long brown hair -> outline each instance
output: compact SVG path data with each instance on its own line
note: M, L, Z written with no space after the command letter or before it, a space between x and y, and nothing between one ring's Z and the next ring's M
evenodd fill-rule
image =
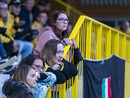
M56 36L61 40L64 38L65 38L65 36L67 32L67 30L66 30L61 33L59 31L54 24L56 21L59 15L62 13L66 15L67 15L68 18L68 16L67 13L62 10L55 10L52 14L51 22L51 26L53 29Z
M20 66L19 66L17 70L15 72L12 80L20 81L24 83L28 88L29 89L31 90L31 88L27 82L26 79L27 75L30 70L30 69L34 69L35 71L35 68L31 66L27 65L22 65Z
M53 62L57 52L57 46L58 44L62 44L61 41L54 39L52 39L48 41L44 46L44 47L40 53L40 57L43 58L44 62L45 62L50 66L54 65L53 64Z

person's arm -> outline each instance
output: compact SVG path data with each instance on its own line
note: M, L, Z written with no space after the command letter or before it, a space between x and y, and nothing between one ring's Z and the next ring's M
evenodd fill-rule
M71 40L73 44L72 44L74 48L74 63L76 66L79 62L79 61L83 60L83 58L79 49L77 46L74 38L71 39L73 40Z
M7 36L5 36L1 34L0 37L1 35L1 39L2 43L10 43L8 42L13 41Z
M80 48L76 48L75 50L74 48L74 63L76 66L79 62L79 61L83 60L83 58L79 49Z
M56 70L51 69L53 68L48 68L46 72L51 72L55 74L57 79L55 83L56 84L61 84L65 82L66 80L66 78L62 71Z
M20 37L25 36L31 34L28 32L32 31L30 29L26 29L20 32L16 32L14 37L15 39L19 39Z
M57 79L56 80L56 75L54 73L50 72L45 72L43 73L47 75L47 78L43 80L38 80L38 84L40 81L41 84L47 86L51 86L55 83Z
M64 59L61 61L64 63L64 67L62 71L65 75L67 80L77 75L78 74L77 65L74 64L69 62Z

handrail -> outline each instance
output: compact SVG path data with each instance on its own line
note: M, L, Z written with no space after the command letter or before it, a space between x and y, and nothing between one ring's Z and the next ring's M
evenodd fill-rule
M88 22L88 20L92 22L94 24L96 24L102 26L102 27L110 30L109 32L112 31L117 33L121 35L122 36L127 36L124 38L130 38L130 36L125 34L125 33L122 32L116 29L106 25L107 24L104 24L96 20L94 20L94 19L84 15L81 15L74 28L73 31L72 31L70 36L69 39L74 38L75 38L75 37L79 32L79 30L84 21L87 20ZM65 47L64 56L63 54L64 58L69 50L70 46L66 46L68 47ZM114 53L118 55L118 51L117 53ZM118 47L120 46L115 46ZM117 37L119 37L118 35ZM119 39L118 38L118 40L119 40ZM98 47L98 49L99 49L99 48ZM107 55L107 57L108 57L108 56ZM100 58L99 57L99 59L100 59Z

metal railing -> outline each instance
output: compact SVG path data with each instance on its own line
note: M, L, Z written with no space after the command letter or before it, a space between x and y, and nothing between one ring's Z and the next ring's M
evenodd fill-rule
M83 58L90 59L102 59L107 58L111 56L111 54L114 54L119 56L127 60L130 60L130 36L127 35L122 32L119 31L102 23L95 20L89 17L85 16L80 16L69 38L75 38L77 44L82 54ZM59 93L59 98L83 98L83 89L82 91L83 85L83 64L81 61L78 66L79 74L79 75L75 77L75 79L68 80L67 82L61 85L60 84ZM64 58L67 58L65 59L70 60L69 54L71 46L66 46L64 50ZM46 98L50 98L52 97L48 97Z

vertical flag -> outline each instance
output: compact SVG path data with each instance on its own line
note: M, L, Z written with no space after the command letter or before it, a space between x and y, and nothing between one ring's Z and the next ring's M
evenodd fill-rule
M101 60L85 60L84 58L83 65L83 87L84 93L83 98L124 98L124 93L125 69L125 60L118 57L119 56L112 55L110 58ZM128 96L128 93L127 94Z
M111 77L107 78L104 78L102 82L102 98L111 98L111 86L110 88L111 84Z

